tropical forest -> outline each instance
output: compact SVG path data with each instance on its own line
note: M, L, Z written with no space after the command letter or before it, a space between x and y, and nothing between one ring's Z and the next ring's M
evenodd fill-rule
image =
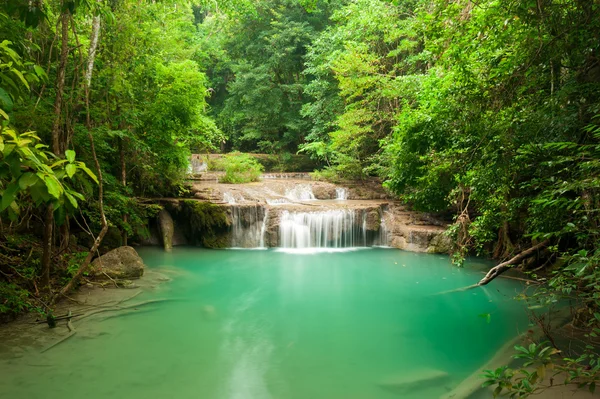
M15 399L148 399L375 399L594 398L600 379L600 0L0 0L0 397Z

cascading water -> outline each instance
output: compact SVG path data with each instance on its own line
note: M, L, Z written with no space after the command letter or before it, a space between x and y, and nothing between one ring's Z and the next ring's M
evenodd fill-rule
M286 197L292 200L299 201L314 200L316 199L314 195L312 190L312 186L308 184L296 184L293 188L286 190Z
M258 205L253 205L249 206L232 206L231 209L233 220L231 234L231 247L238 248L251 248L264 247L264 238L268 214L267 210L263 207Z
M266 248L265 243L265 236L267 225L269 213L269 209L265 209L262 223L261 227L260 238L259 247L262 248Z
M223 195L223 201L229 204L237 204L237 202L235 198L231 193L227 192L226 191Z
M345 188L336 188L336 200L344 200L344 201L348 199L348 190Z
M315 212L282 212L280 220L280 247L287 248L344 248L360 246L367 246L367 236L364 223L356 223L356 211L347 209L340 209Z
M385 212L386 211L382 212L380 226L379 230L378 245L383 246L388 246L389 242L389 238L385 217Z

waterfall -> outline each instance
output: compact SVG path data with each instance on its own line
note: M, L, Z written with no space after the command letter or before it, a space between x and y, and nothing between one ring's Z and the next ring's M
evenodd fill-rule
M265 234L267 225L269 210L265 209L261 228L260 237L259 247L262 248L266 248L265 243Z
M385 212L383 211L382 210L380 226L379 230L378 245L387 247L389 244L389 237L385 219Z
M257 205L251 205L247 206L232 206L231 209L232 214L231 247L238 248L251 248L264 247L264 238L268 214L264 207Z
M292 200L298 201L315 200L315 197L312 191L312 186L308 184L297 184L291 189L286 190L286 197Z
M344 248L360 246L367 246L366 222L356 223L356 211L347 209L313 212L282 212L280 223L280 246L284 248ZM362 212L363 219L366 213Z
M336 188L336 200L344 200L344 201L348 199L348 190L345 188Z
M229 204L236 204L237 202L235 198L231 193L227 192L226 191L223 195L223 201Z

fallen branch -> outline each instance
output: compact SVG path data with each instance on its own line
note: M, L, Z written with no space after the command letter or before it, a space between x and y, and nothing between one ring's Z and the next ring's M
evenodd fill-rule
M481 286L486 285L498 276L506 271L526 258L534 254L538 250L548 245L549 241L546 240L518 254L509 260L498 265L489 270L485 277L478 282L475 286Z
M49 350L55 347L70 338L77 333L75 332L77 331L71 331L71 332L57 341L52 344L41 350L41 353L47 352Z

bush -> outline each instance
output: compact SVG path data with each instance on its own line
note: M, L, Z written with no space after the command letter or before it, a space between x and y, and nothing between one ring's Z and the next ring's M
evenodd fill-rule
M258 181L260 176L264 169L264 167L248 154L235 152L226 155L221 158L220 163L225 173L224 177L221 178L221 182L226 183L232 183L237 184Z

